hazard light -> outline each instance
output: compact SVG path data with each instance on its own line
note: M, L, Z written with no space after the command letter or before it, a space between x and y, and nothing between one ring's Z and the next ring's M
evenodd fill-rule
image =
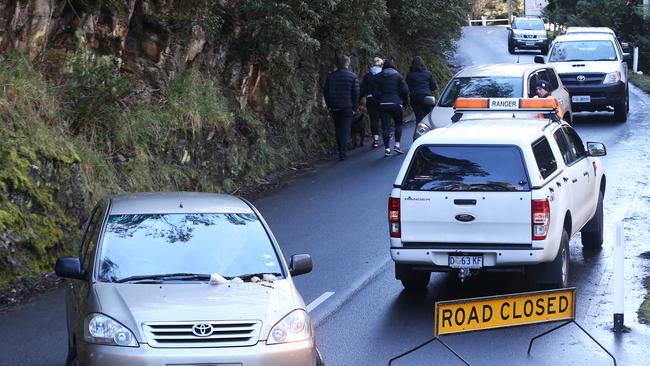
M488 98L457 98L454 103L454 109L474 109L478 108L483 109L488 109Z
M519 106L523 109L529 108L534 109L554 109L558 108L558 103L557 99L553 98L522 98Z

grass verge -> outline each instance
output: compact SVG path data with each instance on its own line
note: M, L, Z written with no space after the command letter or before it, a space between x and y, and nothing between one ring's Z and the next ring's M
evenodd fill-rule
M650 93L650 76L645 74L641 75L635 73L631 73L630 76L630 80L633 84L641 89L646 93Z

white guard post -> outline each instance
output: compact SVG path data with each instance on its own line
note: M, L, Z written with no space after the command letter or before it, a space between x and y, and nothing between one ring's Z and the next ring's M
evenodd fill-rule
M639 51L638 47L634 47L633 58L633 72L636 73L638 72L638 61Z
M624 230L622 221L617 223L616 230L616 242L614 248L614 270L613 274L614 298L614 313L613 318L614 322L614 326L613 330L616 332L621 332L624 328Z

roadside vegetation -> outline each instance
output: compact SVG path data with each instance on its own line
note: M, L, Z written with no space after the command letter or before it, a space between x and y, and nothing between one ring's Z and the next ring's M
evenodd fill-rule
M635 85L647 93L650 93L650 76L649 76L645 74L640 74L630 73L630 81Z
M110 194L133 191L178 190L234 193L266 183L269 174L330 153L334 138L330 119L322 101L321 84L338 54L352 55L354 71L363 76L373 56L393 56L404 73L414 55L423 55L441 86L452 76L445 60L467 19L470 1L433 2L424 0L404 1L224 1L196 0L143 4L131 9L116 1L73 2L57 0L51 13L63 14L51 28L64 30L24 49L13 49L0 41L0 228L0 290L18 286L21 282L50 271L57 256L74 253L86 212L99 199ZM3 28L12 26L12 2L0 16ZM114 24L132 27L126 39L110 38L120 34ZM190 38L198 34L199 49L197 55L190 57ZM98 21L93 28L76 20L87 19ZM43 33L21 35L42 40Z

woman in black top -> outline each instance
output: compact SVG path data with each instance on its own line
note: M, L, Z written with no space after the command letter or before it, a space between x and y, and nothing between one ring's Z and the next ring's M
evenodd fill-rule
M390 142L391 128L391 118L394 122L395 128L395 140L394 151L397 153L403 153L400 144L402 130L403 116L403 112L402 108L408 106L408 88L403 78L396 69L393 59L386 59L383 65L383 69L375 78L375 82L376 92L379 103L380 118L382 122L383 138L385 152L385 156L391 156Z
M420 122L424 116L430 112L431 106L426 105L423 103L426 96L432 96L432 94L436 89L437 86L432 74L425 66L423 60L420 56L416 56L413 60L411 66L406 78L406 82L409 88L411 105L415 114L416 120L416 124Z

